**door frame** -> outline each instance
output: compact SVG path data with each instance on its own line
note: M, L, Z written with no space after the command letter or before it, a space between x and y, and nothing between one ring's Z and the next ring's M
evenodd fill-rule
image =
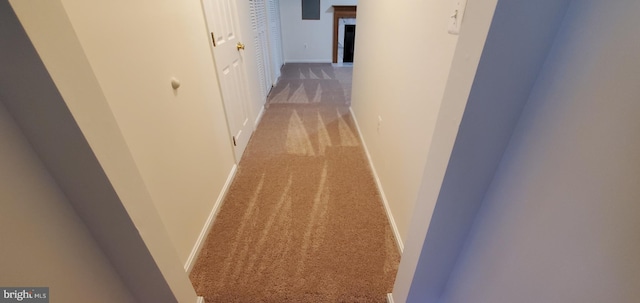
M356 18L357 12L357 6L333 6L334 11L333 26L333 49L332 62L337 64L338 56L338 43L339 19L342 18Z

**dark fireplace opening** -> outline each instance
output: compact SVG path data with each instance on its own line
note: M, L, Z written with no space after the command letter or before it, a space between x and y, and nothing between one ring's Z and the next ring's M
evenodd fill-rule
M355 31L356 25L345 25L345 33L343 45L344 45L344 49L343 62L353 62L354 53L355 37Z

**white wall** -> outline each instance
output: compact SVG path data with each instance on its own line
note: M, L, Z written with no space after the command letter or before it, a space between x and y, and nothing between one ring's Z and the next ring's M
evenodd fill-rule
M122 6L119 2L63 0L61 1L131 152L182 263L186 263L234 163L225 117L210 49L200 1L170 1L160 4L155 1L139 1ZM183 85L174 92L170 85L171 77L177 77Z
M401 239L406 240L410 221L432 137L458 37L447 33L447 22L451 13L451 4L445 1L416 1L404 2L382 1L362 1L358 7L358 13L352 99L352 107L366 145L371 156L374 168L378 175ZM406 44L409 40L412 47L398 47ZM382 121L379 127L378 116Z
M136 302L94 240L84 224L72 207L64 194L50 175L7 111L2 101L7 96L0 93L0 200L2 204L0 215L0 238L2 242L0 249L0 285L7 287L43 286L50 288L51 302Z
M492 18L490 27L472 86L441 187L436 190L437 202L421 251L408 300L410 302L438 302L458 258L459 253L464 245L476 215L521 113L552 43L569 1L543 0L534 2L499 1ZM469 34L481 26L465 27L459 41L456 56L466 47ZM476 18L476 3L471 3L465 21L473 22ZM445 96L460 89L458 81L450 81ZM465 61L457 61L453 62L451 79L456 79L456 68ZM419 201L430 198L433 193L422 192ZM449 102L446 96L442 106ZM425 176L432 174L425 169Z
M394 302L409 302L410 291L420 290L429 293L441 292L442 284L446 283L449 273L445 270L449 258L456 258L438 251L435 259L437 267L424 270L424 255L432 252L424 249L427 241L427 234L432 232L433 221L438 219L434 213L452 157L461 125L461 121L466 112L472 88L479 66L498 0L480 2L471 2L467 5L464 19L453 57L450 69L439 71L448 77L432 135L431 133L417 134L416 136L428 137L432 136L422 173L417 198L413 208L404 250L396 278L392 295ZM448 233L442 242L435 247L447 249ZM427 298L420 298L417 302L429 302Z
M640 243L637 236L640 229L640 169L639 104L640 89L636 83L640 72L640 44L636 38L639 21L635 17L640 11L640 3L631 0L601 1L571 1L566 16L484 201L466 249L448 286L446 302L636 302L640 296Z
M302 9L300 0L280 0L281 24L283 44L284 62L321 62L328 63L332 62L333 17L333 5L357 5L358 0L321 0L321 9L320 20L302 20Z
M15 16L6 2L0 2L3 22L1 39L11 42L12 48L0 48L0 63L4 68L0 74L4 102L27 138L61 188L124 283L139 302L193 302L197 297L184 271L125 142L60 2L56 1L18 1L11 4L19 19Z
M195 302L196 296L165 223L161 220L159 204L153 199L144 177L149 171L142 172L117 120L102 87L61 1L11 1L12 6L33 45L28 47L19 39L22 52L11 61L5 55L1 56L8 73L0 73L7 87L3 91L20 92L22 99L11 103L11 111L38 153L54 176L100 246L138 301L143 302ZM145 71L129 70L137 76ZM133 87L130 94L142 94ZM179 91L175 101L181 100ZM29 89L25 89L24 83L29 83Z

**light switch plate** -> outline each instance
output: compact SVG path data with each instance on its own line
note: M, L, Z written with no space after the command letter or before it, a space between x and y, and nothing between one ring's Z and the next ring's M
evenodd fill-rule
M454 5L451 11L451 15L449 16L448 31L450 34L457 35L459 34L460 28L463 21L464 14L467 0L453 0Z

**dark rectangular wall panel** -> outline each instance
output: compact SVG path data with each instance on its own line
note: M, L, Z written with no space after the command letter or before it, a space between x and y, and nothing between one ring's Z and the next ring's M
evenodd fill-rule
M302 0L302 19L305 20L319 20L320 18L320 0Z

